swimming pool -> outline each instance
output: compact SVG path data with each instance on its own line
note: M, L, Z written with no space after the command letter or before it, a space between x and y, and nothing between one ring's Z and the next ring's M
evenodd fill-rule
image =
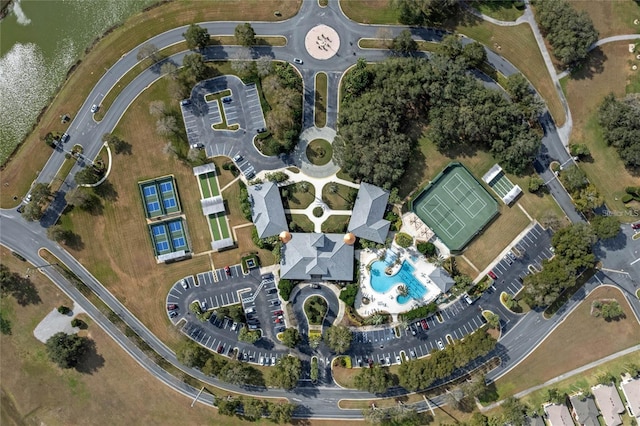
M407 260L403 262L398 272L391 276L385 275L385 270L389 264L385 261L376 261L371 264L371 270L370 283L373 290L379 293L385 293L399 284L406 284L409 294L406 296L397 295L397 302L401 304L405 304L413 299L422 300L427 293L427 289L413 276L414 268Z

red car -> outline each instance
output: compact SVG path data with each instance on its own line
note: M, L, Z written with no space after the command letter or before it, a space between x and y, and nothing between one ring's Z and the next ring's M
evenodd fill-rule
M424 318L422 321L421 319L421 324L423 329L426 330L430 329L429 328L427 321Z
M222 353L222 352L224 348L224 346L223 345L219 345L217 348L217 353Z
M283 311L281 310L276 310L278 311L274 311L273 314L274 316L283 315Z
M225 266L224 269L225 272L227 276L231 276L231 271L229 266Z
M640 222L636 223L635 223L631 225L632 229L635 230L640 230Z
M493 280L496 280L497 278L496 274L492 271L489 271L488 274Z
M275 321L275 323L279 323L278 324L282 322L281 318L276 318Z
M178 306L175 304L169 304L167 307L168 310L170 311L178 309Z

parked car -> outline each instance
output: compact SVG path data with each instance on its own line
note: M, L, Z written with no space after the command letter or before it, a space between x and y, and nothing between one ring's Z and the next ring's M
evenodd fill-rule
M93 104L91 108L91 113L96 113L98 111L99 107L98 105L94 104Z
M179 103L183 106L189 105L191 103L190 99L185 99L183 100Z
M178 314L179 313L175 310L169 312L169 316L172 318L176 317Z
M281 310L276 310L278 311L274 311L273 314L275 316L283 315L283 311Z
M60 139L62 143L66 143L69 139L70 138L69 133L68 135L65 131L65 134L64 132Z
M261 279L264 281L269 280L273 280L274 278L274 277L273 273L262 274Z
M472 299L469 295L465 293L463 296L464 300L470 305L472 305L474 303L474 299Z
M437 345L440 350L444 350L445 347L443 341L441 340L437 340L436 345L437 343Z
M274 355L271 359L271 365L276 365L276 358Z
M267 290L266 293L269 294L273 294L277 292L277 289L275 288L271 288Z
M227 276L231 276L231 271L229 266L225 266L224 269L225 272Z
M183 288L183 289L187 289L188 288L188 284L185 279L182 279L180 283Z
M234 322L231 328L232 331L236 331L238 328L238 323L236 322Z
M233 157L233 161L237 163L243 160L243 156L239 154L238 154Z
M280 333L285 331L285 327L281 326L276 328L276 333Z
M507 254L508 257L512 259L511 260L515 261L516 260L516 256L512 251L508 251Z
M276 318L275 321L275 323L279 323L278 324L282 323L282 319L280 318Z
M257 130L256 128L256 132L259 134L264 133L267 131L266 128L259 128Z
M298 58L295 58L293 59L294 63L302 65L300 64L303 64L303 60Z
M416 358L417 357L416 352L412 349L411 351L410 349L410 354L412 358Z
M227 103L231 103L232 101L232 97L228 96L222 99L222 102L226 104Z
M199 142L191 144L190 143L190 148L193 149L202 149L204 148L204 144Z
M248 326L249 330L256 330L260 327L256 324L249 324Z
M414 327L410 327L411 334L414 336L416 336L417 332L415 328Z
M428 324L426 320L427 319L423 319L422 321L421 319L421 324L423 329L426 330L430 329L429 328Z
M279 306L281 302L279 301L281 300L273 300L270 302L272 306Z
M396 363L400 364L401 362L401 357L398 355L397 354L395 358L396 362Z
M218 354L222 353L223 349L224 351L224 347L221 343L217 348L217 353L220 353Z
M493 280L497 280L497 276L496 275L493 271L489 271L488 273L489 277L493 279Z
M264 366L265 364L265 359L264 357L260 357L259 362L259 364Z
M199 303L202 311L206 311L207 309L207 304L205 300L200 300Z
M170 311L178 309L178 305L174 304L169 304L167 307L168 310Z
M631 225L632 229L635 230L640 230L640 222L636 223L635 223Z

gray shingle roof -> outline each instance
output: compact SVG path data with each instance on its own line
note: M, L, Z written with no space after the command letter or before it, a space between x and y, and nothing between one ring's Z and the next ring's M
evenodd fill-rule
M623 423L622 422L619 414L624 413L625 409L624 405L614 385L600 385L602 384L592 387L592 392L605 422L607 426L617 426Z
M433 283L437 285L440 290L444 293L448 292L455 284L455 282L447 272L441 267L437 267L429 276Z
M582 395L575 395L569 398L579 424L587 426L599 426L600 424L597 417L600 414L593 398L586 398Z
M290 241L283 246L281 253L281 277L286 279L301 280L317 279L339 281L349 281L353 280L354 256L354 247L344 243L343 234L296 233L292 233Z
M251 209L252 219L255 225L260 238L264 238L276 235L283 231L288 230L288 226L285 215L279 190L276 184L272 182L265 183L251 186L248 187L249 198Z
M384 243L389 230L390 224L388 220L383 219L389 196L388 192L376 186L363 182L360 186L353 209L351 218L348 226L348 230L358 237L373 241L380 243Z

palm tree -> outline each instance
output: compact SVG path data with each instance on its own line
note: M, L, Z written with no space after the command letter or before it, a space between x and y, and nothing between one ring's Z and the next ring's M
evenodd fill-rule
M408 287L404 284L401 285L397 287L397 291L400 296L404 297L408 296L409 292L409 291Z
M436 267L440 267L443 266L443 265L446 260L441 254L438 254L438 255L431 258L430 260Z
M333 182L331 182L330 184L329 182L328 190L330 193L335 194L338 192L338 188L339 189L337 184Z
M301 192L305 193L308 192L309 188L309 183L305 181L303 181L298 183L298 188Z

